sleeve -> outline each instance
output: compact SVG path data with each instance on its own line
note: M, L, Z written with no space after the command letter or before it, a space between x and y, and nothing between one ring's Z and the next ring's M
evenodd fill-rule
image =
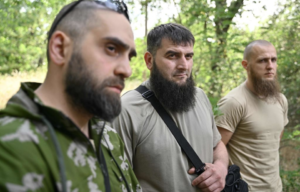
M241 104L233 97L224 97L219 101L217 105L219 109L219 114L215 116L216 125L219 127L221 127L231 132L235 132L235 130L239 123L242 117L243 113L243 108Z
M32 128L33 125L28 120L11 118L11 119L6 118L6 120L0 119L0 178L0 191L3 192L10 191L8 192L25 191L30 191L34 189L34 191L45 191L45 187L47 186L44 175L46 171L42 168L43 162L37 148L35 147L39 140Z

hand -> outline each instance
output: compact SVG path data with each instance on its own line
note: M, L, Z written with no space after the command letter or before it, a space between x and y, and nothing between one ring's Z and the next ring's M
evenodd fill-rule
M201 189L202 192L219 192L223 190L225 186L225 180L228 170L227 166L222 163L215 162L214 164L206 163L205 170L202 174L192 181L192 186L195 186ZM193 167L187 172L190 174L194 174L195 172L195 168Z

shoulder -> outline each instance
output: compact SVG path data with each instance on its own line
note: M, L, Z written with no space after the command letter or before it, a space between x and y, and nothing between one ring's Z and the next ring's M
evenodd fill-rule
M3 146L7 146L12 152L15 148L19 148L15 150L18 150L27 147L33 147L36 145L42 143L45 138L44 132L47 130L44 125L36 121L34 121L24 118L18 118L5 116L0 118L0 145Z
M202 89L198 87L195 87L196 91L196 105L202 105L206 107L207 109L211 110L212 108L211 103L208 97ZM201 109L204 107L200 107Z
M218 105L219 106L225 105L229 105L233 107L242 106L247 102L247 100L249 92L245 86L245 84L241 84L241 85L231 90L229 93L219 100Z
M284 94L280 93L281 99L280 100L280 104L281 104L283 108L287 109L288 107L288 101Z
M122 103L122 104L126 104L128 102L131 103L137 100L143 99L142 95L137 91L135 90L130 90L123 94L121 98L122 102L126 102L126 103Z
M203 101L204 100L205 101L209 101L207 96L203 89L199 88L200 87L195 87L196 93L196 98L197 98Z
M5 185L10 191L18 191L17 188L20 189L24 186L29 186L24 182L29 180L32 181L34 180L40 182L43 180L43 183L47 183L49 180L49 176L47 178L48 168L45 164L49 161L44 159L46 154L53 158L53 163L55 160L55 155L51 154L49 149L46 153L42 149L41 151L40 145L42 141L41 133L39 133L37 127L34 122L24 118L4 117L0 117L0 151L1 149L0 158L0 171L1 169L0 178L0 188ZM40 185L38 190L47 191L45 186Z
M4 116L2 117L0 117L0 136L1 138L7 134L10 134L18 132L18 131L27 130L31 129L32 125L32 122L29 120L25 118L16 117Z
M4 158L8 160L12 160L15 162L22 161L22 164L33 165L35 162L42 161L38 154L42 155L38 147L43 141L42 134L37 127L35 122L33 122L27 119L21 118L6 117L2 117L0 120L0 149L1 147L0 159ZM2 161L1 166L3 166L7 163L3 162Z
M204 91L202 91L204 90L198 87L195 87L196 91L197 96L198 95L205 96L206 98L206 95Z
M232 108L244 106L242 105L243 101L235 97L230 95L227 95L225 96L219 100L217 105L220 107L224 106L228 106Z
M231 91L225 96L218 101L217 106L218 109L220 114L215 117L218 118L219 116L228 115L241 116L246 112L247 108L247 90L244 88L240 86Z
M122 110L121 115L126 115L126 114L131 116L133 115L144 116L150 112L151 113L153 112L154 108L153 108L151 103L142 96L139 92L135 90L132 90L127 92L122 96L121 100L122 104Z

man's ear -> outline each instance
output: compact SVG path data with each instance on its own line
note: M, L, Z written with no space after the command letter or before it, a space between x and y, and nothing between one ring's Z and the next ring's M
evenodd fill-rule
M68 61L72 50L72 42L70 38L64 33L60 31L55 31L51 37L49 41L49 55L51 62L57 65L62 65Z
M244 69L248 70L248 61L247 60L243 60L242 63L242 67L243 65Z
M151 70L153 66L154 58L151 53L147 51L144 55L144 60L146 64L148 69Z

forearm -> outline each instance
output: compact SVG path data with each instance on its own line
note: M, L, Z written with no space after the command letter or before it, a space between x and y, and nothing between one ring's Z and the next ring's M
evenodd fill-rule
M222 141L220 141L214 149L213 156L213 163L216 164L222 164L226 167L228 166L229 162L228 154L227 151L226 147Z

